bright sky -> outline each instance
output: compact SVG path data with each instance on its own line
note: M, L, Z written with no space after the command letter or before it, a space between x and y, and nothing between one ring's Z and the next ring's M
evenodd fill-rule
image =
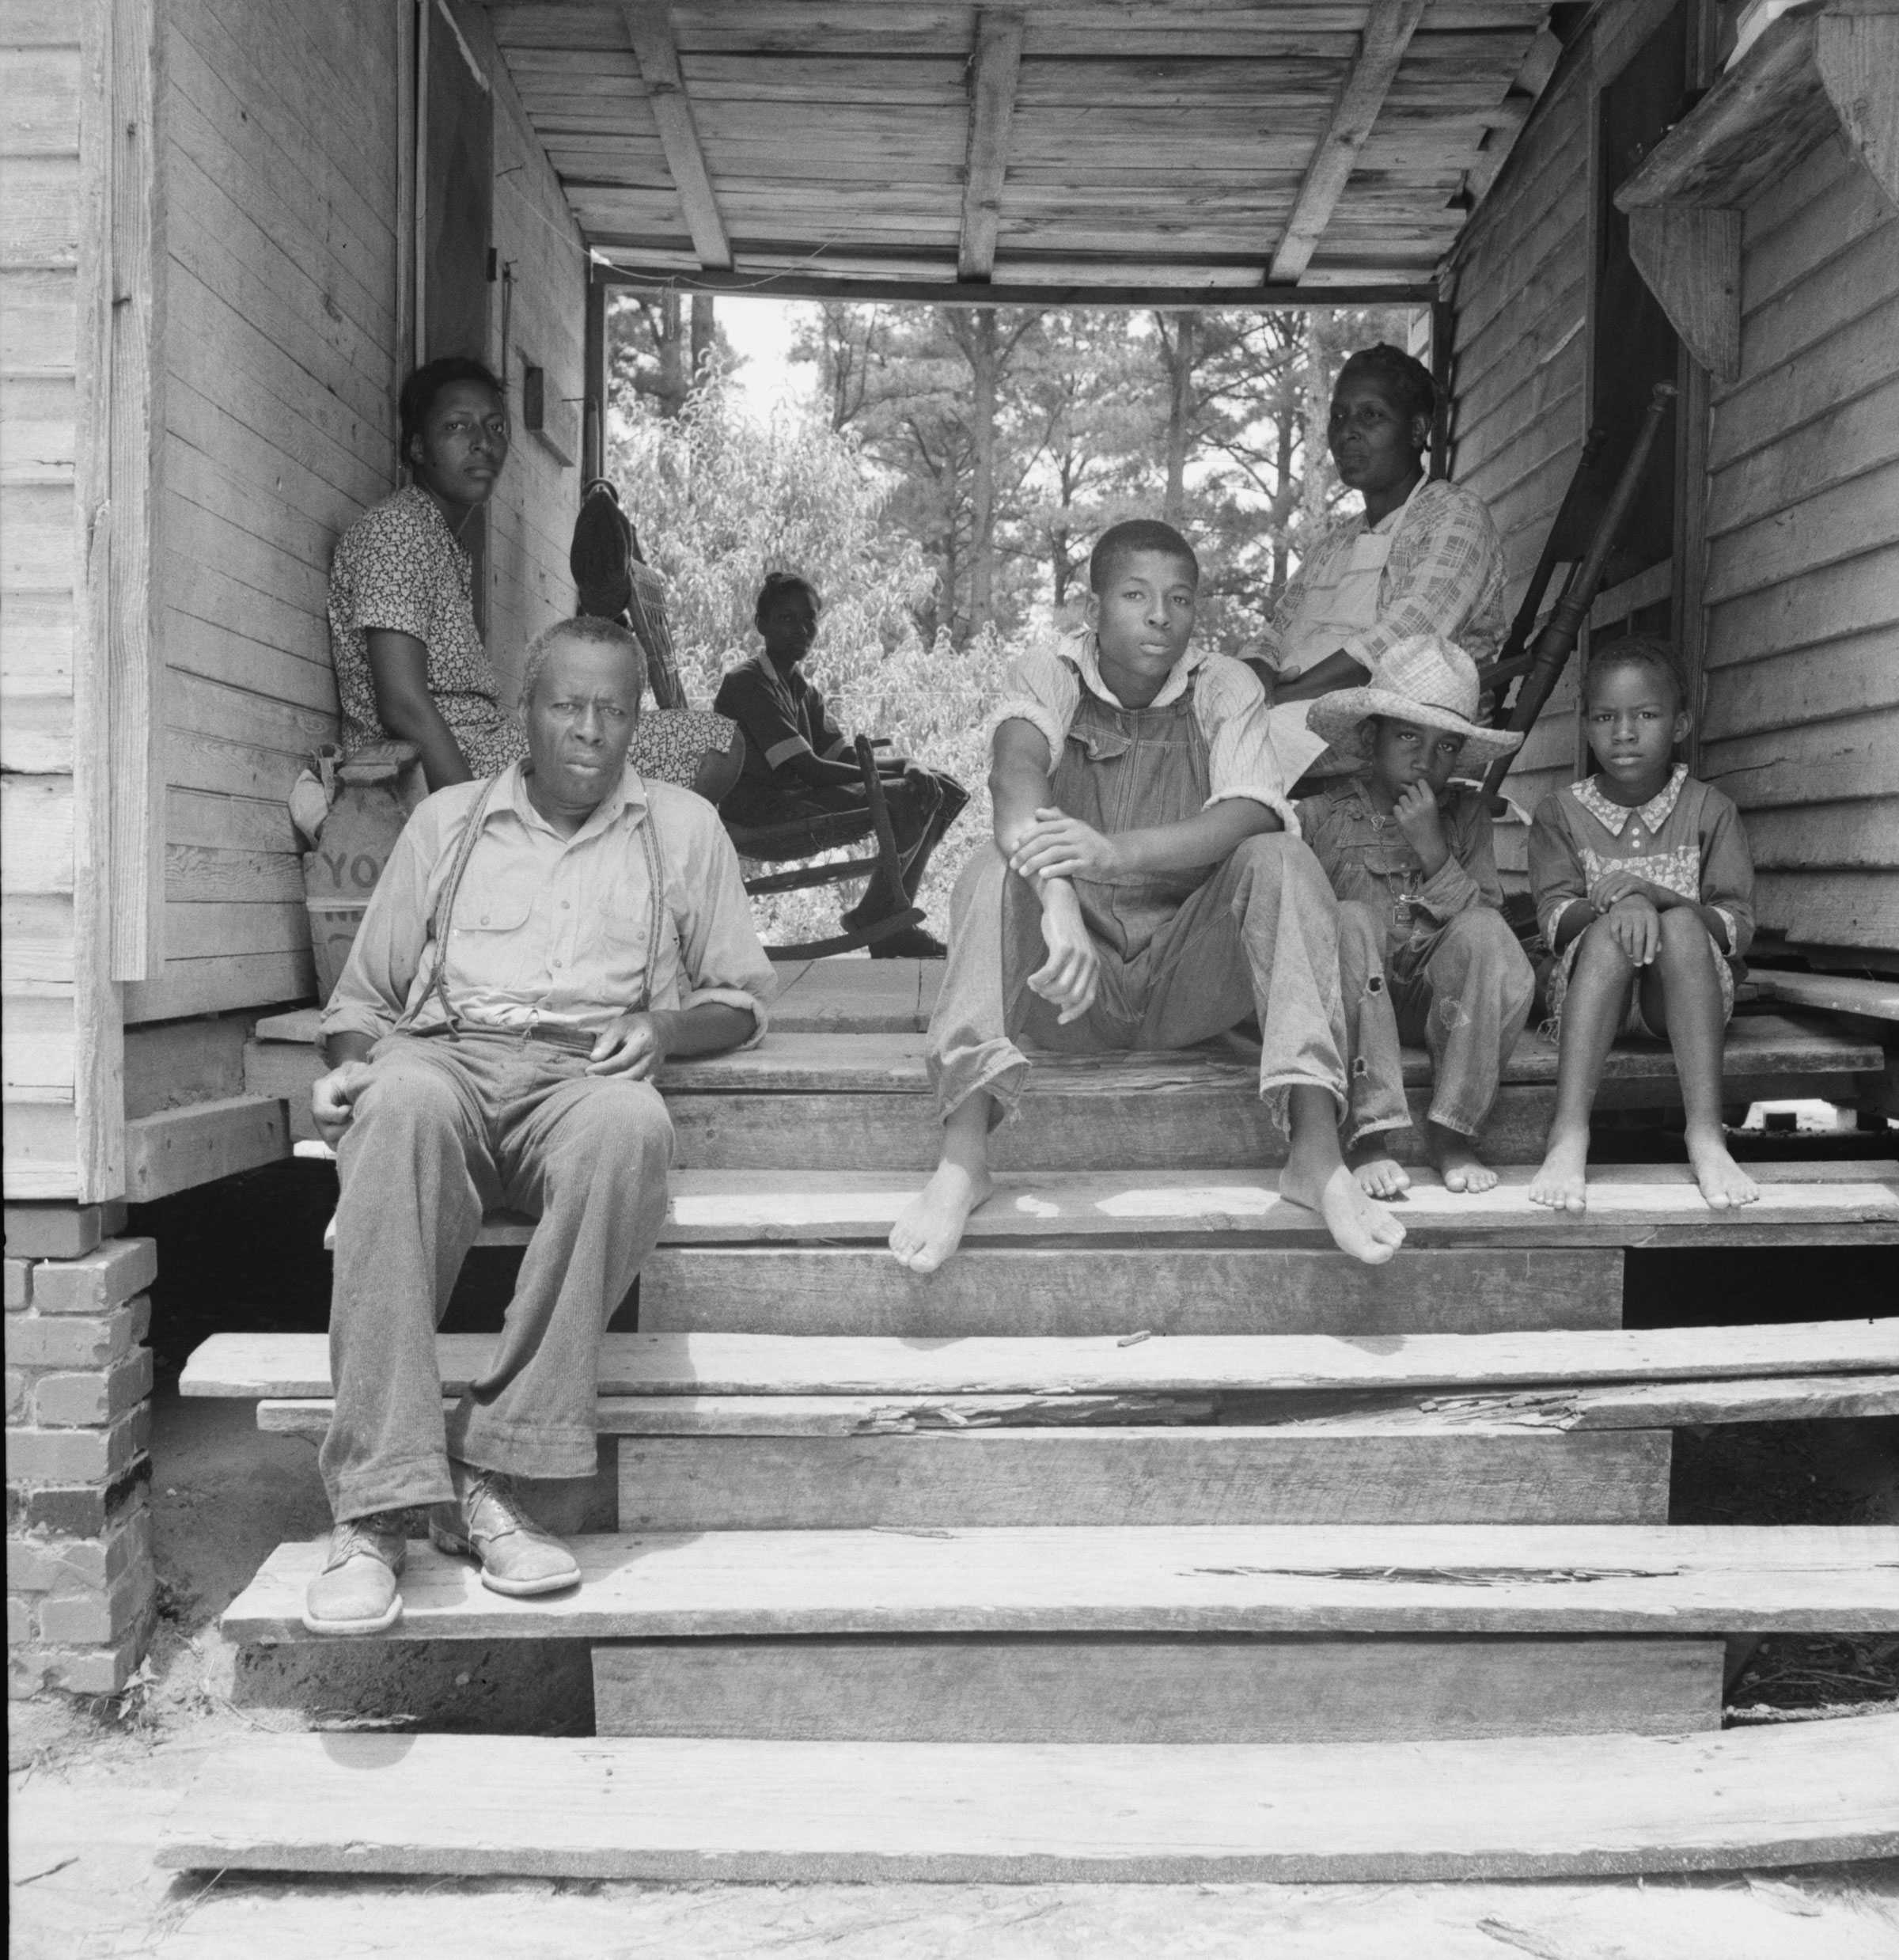
M743 359L735 377L740 392L755 416L764 419L788 391L802 392L809 386L809 372L794 369L789 358L797 318L809 303L768 299L735 298L721 295L717 301L717 317L733 348Z

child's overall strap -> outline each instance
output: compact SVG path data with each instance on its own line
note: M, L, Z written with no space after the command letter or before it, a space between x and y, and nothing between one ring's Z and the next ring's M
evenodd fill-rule
M457 844L448 877L440 887L430 916L428 932L435 946L435 964L430 983L413 1009L405 1012L391 1032L401 1033L410 1029L431 1001L439 999L448 1029L458 1030L459 1019L449 1001L445 988L449 937L459 889L480 832L487 807L499 779L498 773L485 779Z

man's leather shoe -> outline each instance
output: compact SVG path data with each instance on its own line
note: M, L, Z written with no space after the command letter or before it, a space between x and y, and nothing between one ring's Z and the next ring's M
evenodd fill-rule
M579 1583L579 1566L566 1545L536 1525L522 1507L509 1476L451 1460L449 1470L457 1494L454 1503L434 1506L430 1518L430 1537L442 1551L478 1558L483 1585L506 1596L525 1597L561 1590Z
M385 1632L401 1617L402 1603L397 1583L407 1552L404 1514L397 1511L374 1514L338 1523L332 1532L324 1569L308 1587L302 1617L305 1628L319 1634L352 1635Z

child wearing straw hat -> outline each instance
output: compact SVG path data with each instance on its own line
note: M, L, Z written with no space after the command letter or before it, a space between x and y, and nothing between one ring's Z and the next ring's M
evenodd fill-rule
M1368 1196L1392 1199L1408 1187L1408 1175L1388 1153L1390 1135L1411 1124L1402 1080L1401 1041L1423 1042L1431 1055L1434 1081L1423 1142L1447 1189L1481 1192L1498 1181L1474 1147L1533 1002L1534 972L1503 913L1490 814L1475 783L1452 783L1454 773L1480 776L1490 761L1516 749L1522 737L1478 725L1479 683L1473 660L1457 643L1435 634L1399 640L1387 651L1375 685L1334 692L1313 702L1307 722L1313 733L1369 762L1366 773L1336 779L1297 806L1302 833L1328 874L1339 900L1341 982L1351 1052L1347 1129L1347 1159Z

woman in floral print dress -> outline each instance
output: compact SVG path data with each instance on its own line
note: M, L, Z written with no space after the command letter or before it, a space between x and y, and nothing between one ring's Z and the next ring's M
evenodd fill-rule
M420 367L404 382L399 400L401 453L413 481L364 514L343 536L332 566L328 614L346 749L392 737L415 744L429 790L498 771L525 752L519 726L502 704L500 681L483 645L472 601L472 563L461 540L476 511L489 500L508 457L510 428L505 397L498 380L478 361L453 357Z

